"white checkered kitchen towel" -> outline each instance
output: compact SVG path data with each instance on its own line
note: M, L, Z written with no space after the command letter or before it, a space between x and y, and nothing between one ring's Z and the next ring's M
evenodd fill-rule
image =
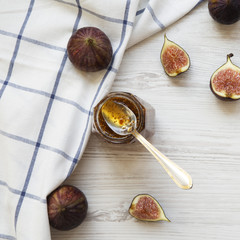
M50 240L50 234L45 197L71 174L82 155L91 131L92 108L101 97L107 93L110 89L126 48L131 46L166 27L186 14L202 1L198 0L81 0L0 0L0 239L19 240ZM103 30L109 37L112 43L114 53L111 64L108 69L95 73L86 73L76 70L68 60L66 46L69 38L74 30L84 26L94 26Z

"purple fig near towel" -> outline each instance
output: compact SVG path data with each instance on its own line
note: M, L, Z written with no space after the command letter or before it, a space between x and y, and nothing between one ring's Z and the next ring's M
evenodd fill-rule
M164 43L161 51L161 55L160 56L161 62L167 75L173 77L178 75L188 70L190 66L190 59L186 51L181 47L177 44L167 38L165 33L164 38Z
M139 220L151 222L161 221L161 220L170 222L170 220L166 217L164 212L162 208L158 202L155 198L148 194L140 194L136 196L133 199L129 208L129 214Z
M69 230L74 228L80 225L86 217L88 208L88 203L86 197L82 191L75 187L70 185L62 185L49 194L47 198L47 202L49 222L52 227L59 230Z
M234 55L232 54L228 54L227 57L227 62L215 71L211 77L210 82L210 87L212 91L219 99L224 100L236 100L240 99L240 68L232 63L230 58Z
M111 61L113 52L112 47L110 40L106 34L101 30L95 27L84 27L79 29L74 33L73 33L68 42L67 49L69 59L75 67L83 71L90 72L95 72L104 69L108 67Z
M216 21L222 24L228 24L226 25L232 24L236 22L240 19L240 1L238 0L209 0L208 2L208 6L209 12L212 18Z

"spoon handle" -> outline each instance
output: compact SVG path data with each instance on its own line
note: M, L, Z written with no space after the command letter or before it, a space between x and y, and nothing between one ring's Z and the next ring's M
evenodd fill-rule
M190 175L184 170L175 163L173 162L164 155L158 150L150 143L139 133L137 131L133 131L132 133L140 143L142 143L146 148L159 162L168 174L172 179L180 188L184 189L188 189L192 188L192 179Z

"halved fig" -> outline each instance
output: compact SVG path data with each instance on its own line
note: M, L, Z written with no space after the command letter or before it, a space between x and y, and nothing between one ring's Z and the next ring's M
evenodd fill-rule
M136 196L135 196L129 208L129 214L139 220L146 221L152 221L150 222L157 221L161 221L161 220L170 222L170 220L166 217L164 212L162 208L158 202L155 198L148 194L140 194Z
M240 99L240 68L232 63L230 58L234 55L232 53L227 55L227 62L215 71L211 77L210 82L210 87L212 91L216 96L222 100L236 100Z
M165 33L164 38L164 43L161 52L161 62L165 71L167 75L173 77L179 75L179 74L188 70L190 66L190 59L188 55L184 49L177 44L171 41L167 38Z

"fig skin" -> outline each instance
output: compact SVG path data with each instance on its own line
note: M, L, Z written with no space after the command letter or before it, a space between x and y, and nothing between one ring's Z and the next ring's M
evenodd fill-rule
M212 92L218 99L226 101L235 101L240 99L240 68L232 63L230 59L234 55L231 53L227 55L227 62L217 69L212 75L210 79L210 88ZM219 74L225 72L227 71L227 76L225 75L222 77L226 77L222 79L218 78L216 79L217 83L220 82L220 83L223 87L223 89L219 89L219 85L217 88L216 84L215 79ZM234 75L235 79L231 78L234 71L235 73ZM234 79L237 82L233 83Z
M166 221L170 222L170 221L166 216L161 206L155 198L148 194L137 194L133 199L130 206L128 211L130 215L137 219L141 221L149 222ZM156 211L157 208L157 213Z
M209 12L212 18L219 23L223 24L228 25L232 24L236 22L240 19L240 1L238 0L208 0L208 6Z
M180 46L174 42L169 40L165 33L164 38L164 42L160 55L160 59L163 67L166 74L171 77L175 77L182 73L187 71L190 67L190 58L186 51ZM173 51L172 53L168 54L166 53L169 51ZM181 65L176 68L176 64L180 64ZM169 58L171 59L166 59ZM170 65L170 70L169 68Z
M58 230L65 231L70 230L78 226L83 222L86 217L88 208L88 203L86 197L83 192L74 186L70 185L62 185L49 194L47 198L47 203L49 222L52 227Z
M111 43L108 37L103 31L98 28L94 27L84 27L79 29L74 33L73 33L68 42L67 47L68 57L74 66L80 70L88 72L94 72L102 70L108 67L111 61L113 52Z

